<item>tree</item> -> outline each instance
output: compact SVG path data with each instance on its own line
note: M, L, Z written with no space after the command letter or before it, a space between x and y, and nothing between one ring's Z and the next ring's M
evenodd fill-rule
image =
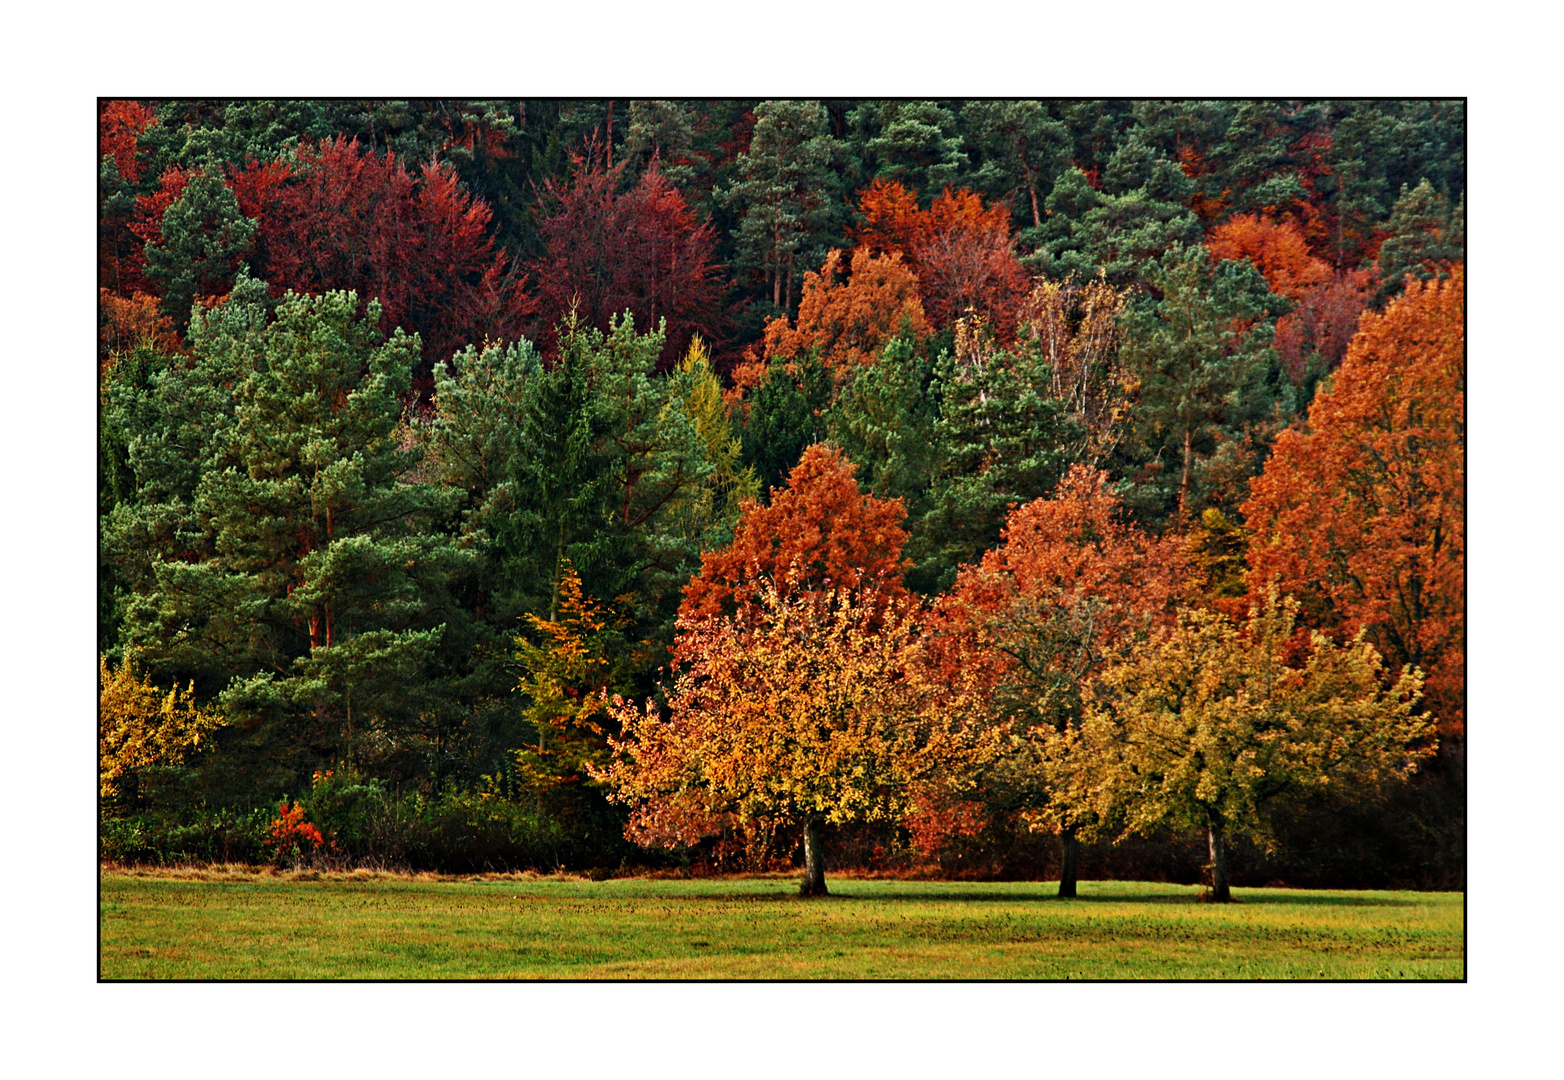
M743 416L742 443L744 459L756 473L762 493L781 486L806 449L821 439L825 431L824 411L829 407L834 389L832 376L811 350L796 360L773 359L767 364L755 362L735 368L735 390L745 395L733 401L736 411Z
M248 764L257 783L274 767L281 782L335 759L381 766L398 754L418 756L438 709L427 666L444 630L439 605L444 581L463 556L430 524L448 507L445 492L409 480L419 454L405 447L401 402L419 346L399 332L387 340L376 327L381 313L373 304L360 320L354 293L286 297L268 322L263 284L241 276L229 301L193 320L192 347L201 362L189 375L171 367L158 382L176 400L208 392L209 382L230 383L216 410L191 418L209 433L184 447L165 443L184 421L178 413L142 436L163 443L162 453L193 452L188 473L165 478L155 455L140 449L134 457L152 497L110 522L116 545L135 566L136 590L125 611L125 638L154 672L191 672L221 690L218 703L251 739L265 738L280 757Z
M1458 263L1447 281L1415 282L1381 314L1366 314L1337 374L1316 396L1304 424L1283 432L1242 510L1253 535L1248 558L1251 596L1263 595L1273 582L1300 599L1307 625L1349 636L1363 630L1392 665L1413 665L1428 673L1428 701L1449 735L1460 734L1464 722L1465 554L1464 272Z
M975 167L969 179L973 187L983 193L991 203L1012 206L1015 218L1038 228L1042 223L1040 203L1047 193L1045 187L1067 162L1069 131L1065 124L1049 116L1042 102L979 100L962 104L961 119L968 129L964 142Z
M750 145L738 158L738 179L727 189L723 200L740 215L737 237L739 265L770 281L772 307L782 314L792 312L794 288L806 269L820 264L831 246L838 218L836 199L839 180L832 166L839 151L828 130L826 112L817 101L765 101L754 109L755 122Z
M590 769L608 764L608 710L611 696L628 691L627 677L633 672L636 660L622 634L631 621L583 593L579 576L567 565L561 577L557 618L546 619L529 613L525 618L531 632L514 637L515 657L523 672L516 688L528 701L524 714L536 741L517 750L516 759L525 784L538 792L552 794L585 781Z
M1038 278L1018 314L1020 348L1036 351L1050 372L1050 396L1063 404L1065 415L1076 435L1065 451L1068 459L1096 469L1116 452L1130 417L1135 380L1120 357L1123 340L1122 316L1127 309L1130 289L1114 289L1101 277L1082 284L1071 278L1061 282Z
M1131 313L1126 331L1125 359L1141 385L1136 409L1143 462L1167 455L1179 463L1176 486L1169 492L1166 474L1147 469L1140 496L1154 515L1172 510L1181 518L1192 517L1211 496L1210 484L1202 484L1199 466L1213 459L1222 440L1231 441L1246 424L1265 420L1279 400L1285 416L1292 406L1277 383L1276 360L1269 346L1280 305L1252 264L1224 261L1213 266L1203 247L1190 249L1174 248L1144 272L1161 297Z
M1450 264L1464 260L1464 198L1452 208L1448 199L1434 190L1426 179L1409 191L1404 184L1387 223L1389 234L1380 247L1378 257L1382 298L1393 295L1401 289L1408 274L1424 281L1437 276L1448 276Z
M608 769L593 773L612 787L618 800L633 806L631 833L662 834L665 842L696 840L717 815L731 815L741 823L802 827L805 869L800 894L820 897L827 893L819 832L823 824L896 819L906 815L918 786L935 780L959 788L986 747L966 726L964 689L931 679L921 661L917 604L904 596L880 595L873 585L806 590L793 572L779 582L760 570L745 583L753 604L719 619L681 618L678 651L688 662L667 691L667 714L649 700L643 709L616 700L613 712L624 729Z
M927 210L919 210L915 193L895 181L877 179L860 194L860 226L855 232L859 248L902 254L918 280L922 302L935 326L950 326L957 317L972 311L984 317L1007 341L1014 330L1015 309L1028 288L1024 271L1012 252L1008 211L1000 205L985 208L980 197L969 191L948 188L935 197Z
M914 524L910 553L917 563L916 582L928 595L948 588L960 565L976 561L983 551L997 544L1009 507L1046 495L1066 469L1064 449L1074 438L1063 416L1065 404L1050 395L1051 372L1037 348L999 349L980 320L962 318L956 326L955 352L937 358L931 393L939 404L932 431L936 461L931 471L926 513Z
M1121 519L1122 507L1103 473L1076 464L1049 497L1034 500L1010 512L1001 544L959 571L953 588L936 602L937 654L946 673L966 670L985 690L994 721L1015 737L985 779L981 793L994 811L1027 813L1048 804L1051 794L1039 750L1049 737L1081 723L1083 694L1108 655L1167 620L1184 587L1186 556L1177 539L1155 540ZM1077 821L1060 819L1062 866L1059 896L1074 896L1078 850Z
M1291 301L1298 301L1330 280L1331 272L1329 265L1313 256L1300 230L1291 221L1277 221L1266 216L1249 214L1231 217L1210 232L1205 245L1214 258L1220 260L1249 260L1261 272L1273 292Z
M773 318L767 324L764 342L765 359L795 359L814 349L823 364L840 380L849 378L855 369L872 362L885 343L901 332L926 336L930 330L919 295L917 281L897 252L878 257L862 246L852 253L850 276L841 282L842 252L833 248L819 272L806 272L795 327L790 327L786 317Z
M1138 283L1143 269L1175 246L1197 244L1201 235L1199 222L1186 204L1192 189L1177 166L1168 161L1154 161L1141 185L1117 193L1094 186L1090 176L1078 168L1068 168L1057 178L1045 202L1046 215L1041 227L1021 232L1020 243L1034 250L1023 262L1029 271L1060 281L1073 274L1082 281L1101 275L1114 288Z
M712 338L726 327L722 303L724 287L715 258L716 232L710 224L697 222L680 194L654 161L628 191L619 192L626 164L608 169L588 155L575 161L568 183L546 180L539 201L539 229L547 252L529 267L539 285L541 323L551 330L573 309L583 325L606 331L612 320L630 311L641 325L653 327L666 320L665 365L683 353L696 333Z
M472 341L516 339L527 326L537 304L525 291L525 280L494 247L488 231L493 211L463 187L453 167L427 161L412 173L395 153L380 154L340 136L328 141L302 141L294 154L271 162L253 162L233 176L232 187L242 209L257 222L254 272L270 282L276 296L287 290L318 295L332 289L354 290L364 304L378 300L386 331L395 326L417 334L425 354L417 372L422 380L433 365Z
M1209 838L1212 901L1231 901L1225 845L1229 834L1243 830L1269 840L1268 807L1282 795L1372 784L1384 777L1408 777L1431 752L1431 723L1414 713L1423 679L1418 671L1404 668L1389 690L1384 689L1382 657L1360 636L1340 646L1314 633L1301 664L1288 661L1296 604L1272 594L1241 630L1216 612L1185 610L1174 628L1118 651L1088 691L1084 721L1051 738L1048 753L1053 796L1049 810L1059 822L1074 822L1090 835L1144 833L1166 826L1204 830Z
M182 692L177 686L165 692L143 675L138 675L132 662L124 661L112 670L106 658L100 656L99 739L100 799L133 809L140 799L139 775L151 768L176 765L201 748L202 739L224 723L222 715L196 705L193 683Z
M961 182L969 166L956 116L948 109L933 101L869 101L856 108L849 119L863 156L862 171L866 179L892 180L914 191L936 192Z
M173 196L155 220L144 219L136 231L144 238L145 276L161 289L164 310L182 333L189 321L195 296L226 293L244 256L250 252L257 223L242 212L238 201L214 166L189 174L165 174L163 190Z
M680 611L681 625L727 616L756 603L757 575L769 575L784 601L796 591L827 591L833 588L875 588L892 598L906 592L900 578L906 567L901 552L907 536L900 525L905 513L900 500L883 500L862 493L854 479L854 465L832 446L818 443L810 446L789 475L786 489L773 489L770 506L745 502L730 546L702 554L700 572L686 584Z

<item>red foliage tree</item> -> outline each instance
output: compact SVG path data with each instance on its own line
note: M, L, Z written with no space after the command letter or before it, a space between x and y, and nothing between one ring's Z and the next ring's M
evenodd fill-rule
M687 583L679 614L685 622L731 615L739 606L752 604L762 576L775 580L784 598L797 591L874 586L884 598L906 594L902 576L910 564L901 554L908 534L900 527L906 511L900 499L883 500L861 492L854 478L854 467L839 450L824 443L807 448L782 489L773 489L770 506L746 500L730 546L703 554L701 571Z
M548 334L574 306L583 323L606 331L610 320L629 309L639 327L654 328L661 318L668 322L664 363L684 354L693 335L719 341L724 330L723 285L715 258L716 232L710 224L697 221L679 191L664 178L654 162L632 189L619 193L625 165L605 169L590 155L577 160L567 183L547 181L540 202L540 229L547 253L531 265L539 290L544 333Z
M1413 284L1381 314L1365 315L1334 380L1315 397L1305 425L1283 432L1242 510L1254 535L1248 551L1250 595L1259 599L1273 583L1302 600L1305 623L1346 636L1363 629L1393 668L1415 664L1427 673L1426 700L1447 734L1459 734L1464 723L1464 481L1464 270L1457 264L1450 280Z
M984 688L996 723L1024 739L1030 730L1045 734L1079 722L1082 691L1112 649L1156 624L1169 624L1186 586L1188 563L1184 543L1176 537L1155 539L1122 520L1120 500L1107 485L1107 474L1076 464L1049 498L1033 500L1011 512L1000 545L960 571L952 591L936 601L931 663L944 681L966 675ZM1009 768L1009 802L1035 805L1048 796L1022 748ZM1066 835L1061 895L1073 895L1075 841ZM930 805L921 827L926 835L940 817L961 819L950 807Z
M231 180L243 214L257 222L254 274L267 280L274 290L318 294L331 289L354 289L362 300L379 299L386 323L420 333L426 361L441 360L472 341L519 338L526 330L537 303L524 292L525 278L508 267L505 254L495 251L487 231L492 212L482 200L465 191L451 167L427 162L413 175L394 154L378 155L340 137L331 141L301 144L292 162L252 163Z
M146 129L156 123L156 116L150 108L138 101L128 100L110 100L99 103L99 157L112 157L122 178L133 184L140 182L140 167L136 160L139 138Z
M1334 370L1342 361L1362 314L1373 301L1378 283L1377 271L1370 269L1337 271L1327 280L1303 294L1295 310L1281 317L1277 322L1273 344L1282 357L1290 374L1296 380L1302 377L1307 357L1317 355L1327 371Z

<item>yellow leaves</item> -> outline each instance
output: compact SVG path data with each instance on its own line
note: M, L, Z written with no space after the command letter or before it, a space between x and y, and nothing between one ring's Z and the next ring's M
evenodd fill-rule
M681 791L696 794L707 813L737 812L747 819L786 820L809 814L835 821L870 820L904 813L913 787L940 772L959 787L994 739L977 737L966 722L969 686L935 682L924 663L919 604L905 597L885 597L872 590L782 591L773 579L759 581L755 604L730 617L682 620L679 650L691 662L669 689L666 716L652 705L614 708L625 737L613 741L615 760L598 775L615 789L618 800L639 805Z
M138 675L128 661L111 670L105 658L100 656L99 744L100 748L100 796L106 799L114 797L126 777L151 766L176 764L198 748L203 735L224 723L220 715L200 708L195 705L193 682L182 693L177 687L165 692L143 675Z
M1086 718L1078 734L1067 732L1049 741L1046 764L1054 784L1054 816L1126 831L1169 825L1203 827L1212 813L1238 828L1264 833L1266 802L1277 795L1406 774L1433 751L1431 719L1413 713L1421 680L1407 671L1389 692L1381 687L1379 655L1362 639L1338 647L1317 633L1301 666L1288 661L1286 643L1291 640L1297 604L1272 593L1264 607L1253 610L1242 631L1217 613L1185 610L1173 629L1118 651L1087 700Z

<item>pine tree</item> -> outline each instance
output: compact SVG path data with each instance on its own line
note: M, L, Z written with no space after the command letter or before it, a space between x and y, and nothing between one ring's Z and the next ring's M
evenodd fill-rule
M741 215L738 230L738 265L758 274L770 284L771 304L780 313L791 313L804 271L820 265L831 246L840 246L835 235L840 219L838 175L834 167L841 151L828 131L825 110L817 101L768 100L755 108L754 132L748 149L738 158L739 178L726 190L725 201Z

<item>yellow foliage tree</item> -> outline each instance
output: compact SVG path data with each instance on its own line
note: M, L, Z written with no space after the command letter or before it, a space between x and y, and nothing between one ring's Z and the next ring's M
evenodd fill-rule
M1315 632L1301 664L1290 662L1297 603L1272 593L1241 628L1214 611L1186 610L1172 629L1119 651L1088 692L1084 723L1050 733L1046 755L1054 791L1045 814L1086 834L1147 832L1166 826L1202 829L1209 837L1213 900L1230 900L1225 839L1231 830L1269 838L1266 805L1277 797L1410 775L1433 750L1433 721L1413 712L1421 691L1422 673L1408 667L1386 691L1381 656L1361 635L1342 646Z
M515 755L522 778L533 790L544 791L583 780L591 764L604 764L608 753L605 727L610 695L617 683L624 656L620 631L626 621L585 593L578 575L567 559L560 582L557 617L552 620L529 614L525 617L534 634L515 637L515 657L524 671L516 689L529 700L523 715L536 733L537 745L520 748ZM617 652L622 658L617 666L611 655Z
M100 798L106 803L134 806L138 795L140 772L155 766L177 764L200 747L202 738L224 722L220 715L195 705L193 682L182 693L177 687L164 691L144 675L138 675L128 660L111 669L105 657L100 656L99 742L100 752Z
M922 785L969 786L976 765L990 753L997 736L970 721L978 699L964 680L940 682L925 662L919 603L907 597L877 597L873 590L781 591L772 579L759 582L758 603L726 618L680 619L680 654L694 658L668 691L668 711L616 701L612 711L624 729L610 766L597 775L614 789L616 800L633 806L630 836L663 834L667 844L696 839L721 815L764 828L803 825L805 864L802 895L827 893L818 830L825 823L898 819L909 813Z

